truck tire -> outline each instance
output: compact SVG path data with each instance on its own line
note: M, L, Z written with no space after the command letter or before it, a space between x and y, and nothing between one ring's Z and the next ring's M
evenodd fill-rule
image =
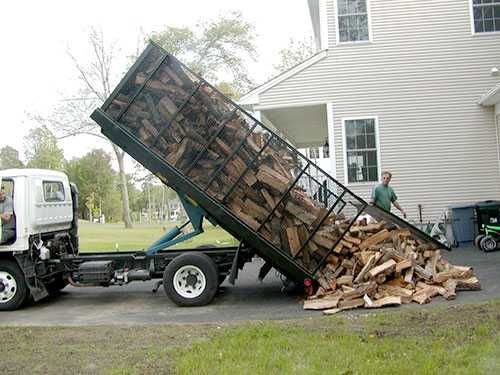
M480 247L484 252L488 252L493 251L497 249L497 243L495 239L491 236L488 235L481 239L480 243Z
M218 289L218 270L216 265L211 258L202 253L190 252L181 255L175 258L169 263L164 272L163 279L164 288L167 295L173 302L179 306L200 306L205 305L211 302L216 294Z
M24 303L28 294L28 291L24 276L18 265L14 261L8 260L0 260L0 311L16 310Z

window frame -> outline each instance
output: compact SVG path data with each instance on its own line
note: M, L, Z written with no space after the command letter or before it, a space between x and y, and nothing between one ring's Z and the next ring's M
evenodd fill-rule
M496 31L478 32L475 31L474 8L473 0L469 0L469 10L470 22L471 32L472 36L486 36L491 35L500 34L500 30Z
M313 160L317 160L320 159L321 155L320 147L318 146L313 146L308 148L309 159Z
M335 34L336 40L336 45L340 46L345 45L353 45L372 44L372 38L373 32L372 34L371 12L371 0L366 0L367 13L368 29L368 39L360 41L346 41L342 42L340 41L339 20L339 6L337 0L335 2L335 20L336 36Z
M342 123L342 135L343 153L344 183L345 186L356 186L371 185L380 181L381 177L381 165L380 150L379 129L379 125L378 116L371 115L361 116L347 117L341 119ZM347 121L351 121L354 120L374 120L375 132L375 143L377 159L377 181L350 182L349 183L348 176L347 157L346 124Z
M46 203L58 203L65 202L66 200L66 192L63 181L51 180L42 180L42 184L43 200ZM48 200L46 196L45 185L46 184L53 184L51 183L59 184L62 188L63 195L63 199L61 200Z

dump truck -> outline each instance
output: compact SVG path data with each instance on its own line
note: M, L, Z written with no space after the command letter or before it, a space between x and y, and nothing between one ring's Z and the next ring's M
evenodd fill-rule
M309 292L326 282L328 258L348 245L349 230L360 217L367 215L408 231L413 237L435 249L446 247L400 218L369 204L308 159L287 141L155 43L151 41L103 105L91 114L103 134L177 193L187 213L188 221L166 233L146 249L136 251L79 253L77 189L61 172L25 169L0 171L2 184L13 202L16 231L15 238L0 246L0 310L18 309L28 298L37 301L69 284L79 287L124 285L130 282L157 279L153 291L157 290L162 284L168 297L179 306L197 306L210 303L226 276L233 283L246 262L259 255L265 262L257 275L261 280L273 268ZM210 246L172 250L172 246L203 232L204 219L221 227L239 240L239 246L222 248Z

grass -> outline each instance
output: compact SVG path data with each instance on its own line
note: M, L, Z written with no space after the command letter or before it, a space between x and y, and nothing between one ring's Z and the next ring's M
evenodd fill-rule
M217 325L170 325L135 327L27 328L0 327L3 352L8 353L0 362L0 373L87 374L155 374L160 373L193 374L374 374L382 373L401 374L491 374L500 372L500 300L471 305L443 305L403 310L395 309L364 313L344 313L337 316L278 322L260 322Z
M225 330L212 336L209 342L199 342L177 354L176 371L181 374L227 374L240 373L263 374L273 373L286 374L372 374L379 373L402 374L491 374L500 372L500 301L481 305L453 307L440 307L432 309L378 313L361 316L357 314L350 317L342 316L291 323L258 323Z
M91 252L114 251L117 249L121 251L130 250L140 250L146 248L159 238L167 231L180 223L171 223L163 225L159 224L134 224L133 229L125 229L123 224L93 224L86 222L80 222L79 226L80 248L82 252ZM230 235L219 227L215 227L209 223L205 221L204 226L205 232L173 247L176 248L185 248L189 247L193 248L201 245L232 246L237 244L237 241Z

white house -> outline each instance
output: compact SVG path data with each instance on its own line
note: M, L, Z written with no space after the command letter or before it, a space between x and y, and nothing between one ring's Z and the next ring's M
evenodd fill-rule
M401 204L413 220L418 218L418 205L422 206L423 220L435 220L449 204L500 198L500 74L500 0L308 0L318 52L307 60L251 91L239 101L242 105L256 112L264 122L280 130L297 148L328 146L330 156L328 169L336 179L366 199L384 169L393 172L393 183Z

